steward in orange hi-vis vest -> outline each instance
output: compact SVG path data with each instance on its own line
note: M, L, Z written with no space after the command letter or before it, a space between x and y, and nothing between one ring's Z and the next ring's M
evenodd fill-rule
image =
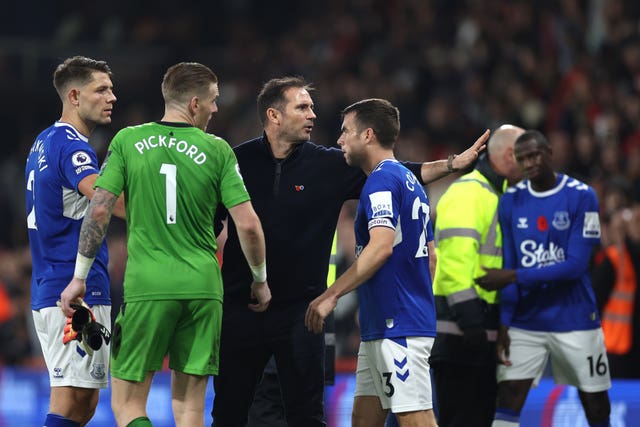
M624 246L620 252L616 246L611 246L606 249L606 253L616 271L616 278L613 290L604 308L602 316L602 327L604 332L606 349L609 353L622 355L628 353L632 346L633 329L633 316L634 302L637 286L635 269L628 251Z

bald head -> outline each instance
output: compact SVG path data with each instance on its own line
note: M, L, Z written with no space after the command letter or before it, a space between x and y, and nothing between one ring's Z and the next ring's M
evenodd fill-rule
M499 174L505 177L509 181L509 185L513 185L522 178L521 172L513 155L513 148L516 140L525 130L519 127L508 124L506 124L493 131L488 143L488 148L489 160L492 168Z
M509 148L513 148L514 142L525 131L522 128L508 124L499 126L499 128L493 131L489 140L488 147L489 156L491 157L498 156Z

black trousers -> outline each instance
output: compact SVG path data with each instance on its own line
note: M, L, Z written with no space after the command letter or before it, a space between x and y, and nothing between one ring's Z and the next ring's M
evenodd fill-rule
M247 427L289 427L286 421L284 405L274 358L270 358L262 378L258 386L251 406L249 412Z
M496 375L496 365L474 366L442 362L431 363L437 404L438 422L439 427L490 427L495 413L497 392Z
M288 427L286 420L284 406L274 358L272 357L268 362L260 382L258 386L251 406L249 412L247 427ZM335 382L335 322L333 312L325 320L325 360L324 358L325 385L333 385Z
M308 305L307 300L282 306L271 305L265 313L254 313L244 305L224 304L221 339L219 375L214 378L215 397L212 415L215 427L243 427L247 424L249 409L269 358L274 355L288 427L325 426L324 417L324 335L307 331L304 325L304 318Z

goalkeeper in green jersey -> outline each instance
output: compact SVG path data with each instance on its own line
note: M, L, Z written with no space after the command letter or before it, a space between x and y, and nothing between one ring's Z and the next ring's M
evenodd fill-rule
M196 63L179 63L169 68L161 82L166 111L161 121L124 128L114 138L96 184L97 189L82 226L74 277L60 297L66 316L74 313L70 305L85 293L87 272L105 234L117 195L124 191L127 212L128 254L124 283L124 301L114 326L111 357L112 405L118 426L152 426L146 414L146 403L154 372L161 369L166 354L172 371L172 407L177 426L204 426L204 400L208 376L217 374L223 291L220 269L215 255L216 249L213 220L218 202L226 207L238 229L244 254L253 273L253 283L247 283L247 292L255 298L249 307L256 311L266 310L271 298L266 276L264 234L241 177L235 155L225 140L205 132L212 114L217 111L218 81L214 73L204 65Z

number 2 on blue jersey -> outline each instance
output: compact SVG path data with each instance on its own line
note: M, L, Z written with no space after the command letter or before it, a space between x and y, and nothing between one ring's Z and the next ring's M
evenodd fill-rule
M427 243L427 225L429 220L430 206L423 202L422 203L419 197L416 197L413 203L412 210L412 220L422 220L423 227L419 239L419 245L415 255L416 258L427 257L429 254ZM420 215L422 211L422 216Z

